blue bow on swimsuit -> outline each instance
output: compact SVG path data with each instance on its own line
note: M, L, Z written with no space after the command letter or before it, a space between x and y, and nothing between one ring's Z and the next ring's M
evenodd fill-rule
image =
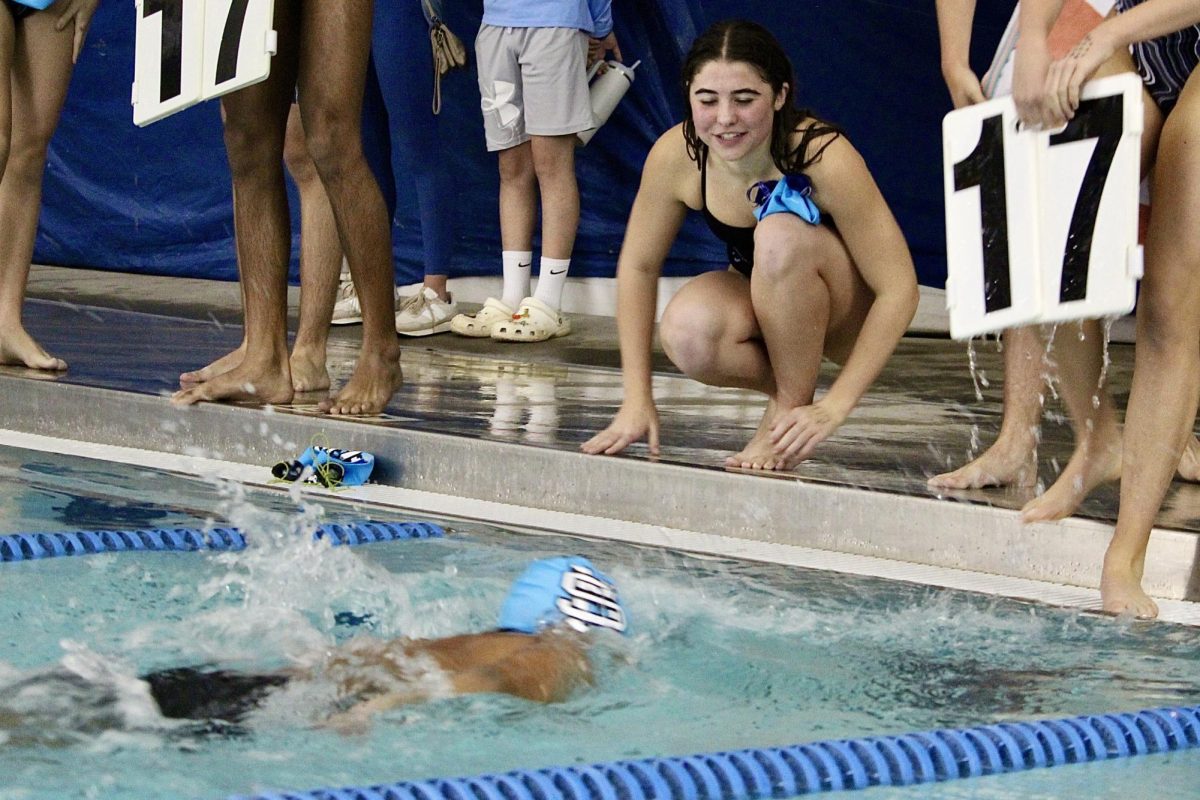
M820 211L811 198L812 188L811 180L804 174L786 175L779 181L760 181L748 189L747 196L755 205L754 214L759 221L772 214L779 213L791 213L812 224L818 224L821 218Z

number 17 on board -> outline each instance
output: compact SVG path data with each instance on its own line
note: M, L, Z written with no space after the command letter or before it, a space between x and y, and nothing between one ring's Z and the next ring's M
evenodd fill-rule
M276 36L273 27L273 0L136 0L134 81L132 94L134 124L143 126L189 107L203 100L214 98L266 79L269 75L271 58L276 49Z
M1085 86L1078 112L1062 131L1044 132L1020 129L1013 99L1006 97L951 112L942 123L948 274L946 292L952 337L962 339L1015 326L1124 314L1133 309L1137 280L1141 274L1141 249L1137 242L1139 151L1143 121L1141 80L1131 73L1093 81Z

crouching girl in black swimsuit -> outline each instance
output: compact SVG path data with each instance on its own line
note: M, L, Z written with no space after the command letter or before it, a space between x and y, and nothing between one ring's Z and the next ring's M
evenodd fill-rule
M718 23L695 40L682 73L688 101L688 118L661 136L648 155L618 264L618 318L625 396L614 422L583 445L584 452L613 454L646 437L652 453L658 451L658 417L651 391L650 356L658 276L688 209L702 211L711 230L727 244L732 269L703 274L689 281L668 303L659 328L666 355L687 375L710 385L748 388L768 395L767 409L750 444L726 460L728 466L772 470L791 469L840 426L883 367L915 313L919 291L912 262L904 237L858 152L839 129L794 106L792 65L776 39L758 24L737 20ZM839 376L819 401L814 398L822 356L843 365ZM781 177L789 176L787 197L777 193L766 209L786 208L757 219L756 204Z

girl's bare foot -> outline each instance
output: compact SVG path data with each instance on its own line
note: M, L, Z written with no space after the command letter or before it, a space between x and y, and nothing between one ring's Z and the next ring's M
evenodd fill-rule
M778 412L775 399L769 400L762 419L753 437L743 450L725 459L725 467L772 471L789 469L781 457L774 452L774 446L770 437L771 427Z
M177 405L188 405L208 401L247 401L265 404L284 404L291 401L294 393L290 376L286 367L277 369L267 368L256 370L243 364L206 381L181 390L172 395L171 402Z
M14 329L5 330L0 336L0 365L21 366L36 370L53 371L62 371L67 369L66 361L50 355L20 326Z
M363 349L350 380L334 397L319 404L322 410L335 415L363 415L378 414L382 412L403 381L397 345L393 358Z
M928 481L929 487L945 489L969 489L1005 486L1027 487L1035 485L1037 478L1036 442L1025 443L1012 443L1002 437L978 457L958 469L932 477Z
M323 391L329 389L331 381L326 364L324 347L319 350L295 346L293 350L289 361L292 382L294 390L299 393Z
M1101 580L1102 607L1105 612L1121 615L1131 615L1140 619L1152 619L1157 617L1159 611L1156 603L1141 588L1142 566L1132 565L1117 556L1106 555Z
M1099 441L1100 437L1094 437L1088 442L1077 447L1070 460L1056 481L1040 496L1028 502L1021 511L1021 519L1025 523L1063 519L1074 513L1084 498L1100 484L1119 479L1121 472L1121 449L1119 432L1115 432L1115 437L1104 442Z
M246 345L244 341L238 348L212 362L208 365L198 370L182 373L179 378L181 386L186 386L209 381L234 369L239 366L244 358Z

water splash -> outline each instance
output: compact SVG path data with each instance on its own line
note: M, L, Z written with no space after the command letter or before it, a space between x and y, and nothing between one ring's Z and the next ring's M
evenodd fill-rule
M976 401L982 402L984 398L979 373L977 366L977 356L975 346L975 338L970 338L967 343L968 364L973 386Z

